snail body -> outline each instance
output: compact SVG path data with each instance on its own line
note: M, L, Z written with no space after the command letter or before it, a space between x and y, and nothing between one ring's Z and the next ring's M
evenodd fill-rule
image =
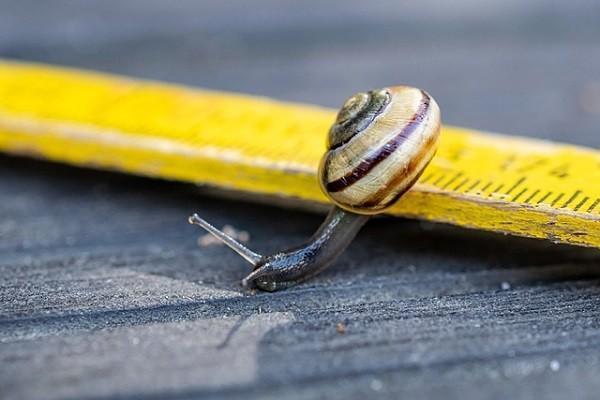
M321 160L319 168L319 180L322 190L334 204L326 219L314 235L303 245L267 256L263 256L248 249L195 214L189 218L189 222L200 226L221 240L253 265L254 269L242 282L243 286L254 284L262 290L273 291L288 287L315 275L333 262L347 247L371 215L383 212L395 203L416 182L436 152L440 126L440 110L434 99L428 94L420 89L404 86L397 86L354 95L345 102L329 132L326 152Z

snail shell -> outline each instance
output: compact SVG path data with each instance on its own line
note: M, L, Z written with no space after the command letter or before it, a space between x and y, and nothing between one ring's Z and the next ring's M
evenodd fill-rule
M373 214L381 212L389 207L416 182L436 151L440 127L440 110L434 99L427 93L417 88L402 86L396 86L354 95L345 102L329 132L327 150L320 163L319 172L321 186L325 194L338 206L349 211L361 214Z

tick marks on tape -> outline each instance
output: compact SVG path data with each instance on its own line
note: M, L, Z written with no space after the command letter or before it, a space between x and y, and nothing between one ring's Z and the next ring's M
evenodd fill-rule
M319 177L322 190L334 204L326 219L310 240L303 245L271 255L264 256L254 252L226 233L219 230L195 214L188 219L190 223L201 226L238 253L255 268L242 282L243 286L254 285L262 290L273 291L286 288L315 275L334 262L350 243L371 215L383 212L395 203L417 181L436 152L440 129L440 110L434 99L423 90L405 86L396 86L354 95L345 102L329 132L326 151L320 162Z

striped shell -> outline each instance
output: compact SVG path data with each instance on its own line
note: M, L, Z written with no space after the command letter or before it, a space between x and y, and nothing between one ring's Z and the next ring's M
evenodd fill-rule
M436 151L440 126L440 110L434 99L420 89L403 86L397 86L364 93L356 94L345 102L330 130L327 144L328 150L322 158L319 169L320 183L325 194L339 207L359 214L373 214L381 212L390 206L416 182Z

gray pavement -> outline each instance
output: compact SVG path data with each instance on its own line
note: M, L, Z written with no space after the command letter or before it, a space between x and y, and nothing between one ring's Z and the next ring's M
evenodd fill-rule
M319 277L289 290L272 294L243 292L238 283L248 270L244 262L224 247L197 247L200 232L184 222L194 210L220 226L227 224L251 232L250 246L264 253L303 241L319 224L323 216L213 197L193 186L70 167L0 155L0 399L225 398L399 398L464 399L596 399L600 389L600 252L416 221L382 218L371 221L336 265ZM355 91L403 82L425 87L439 99L448 123L600 147L600 3L592 1L548 2L493 1L421 2L298 2L260 1L247 6L237 2L85 1L0 1L0 57L48 62L333 106Z

